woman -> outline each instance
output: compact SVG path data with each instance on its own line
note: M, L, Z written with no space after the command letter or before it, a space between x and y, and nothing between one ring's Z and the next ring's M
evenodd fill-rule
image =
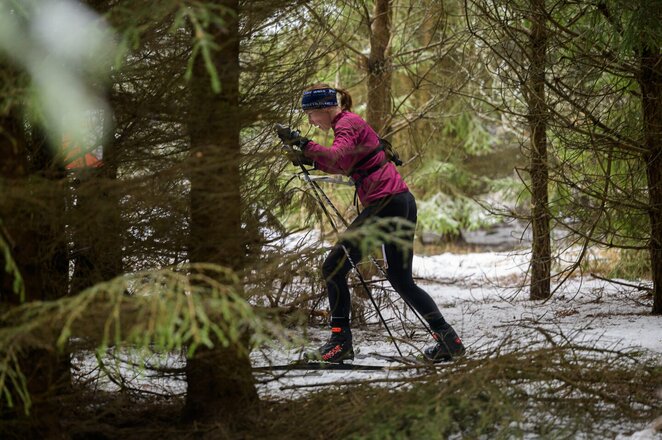
M357 186L358 197L365 208L347 229L352 230L356 229L368 220L392 218L396 220L385 232L394 232L398 220L407 220L409 225L404 232L408 246L385 243L388 279L398 294L418 312L430 324L436 344L424 350L425 357L432 361L445 361L464 354L465 350L461 340L451 326L445 320L431 297L413 282L412 270L414 230L417 219L416 202L395 166L380 148L381 142L379 136L359 115L351 112L352 98L346 90L332 88L327 84L321 83L305 89L302 99L302 107L308 116L309 122L323 130L333 129L334 141L330 148L322 146L288 129L278 134L287 144L299 146L301 150L290 157L295 164L305 163L327 173L349 175ZM344 239L334 246L323 265L323 274L326 281L331 314L331 336L328 342L314 352L306 353L306 358L334 362L339 362L354 357L349 317L351 304L347 276L352 267L347 252L354 263L361 261L361 249L357 243ZM399 237L402 244L402 226L399 227ZM341 98L338 106L337 93Z

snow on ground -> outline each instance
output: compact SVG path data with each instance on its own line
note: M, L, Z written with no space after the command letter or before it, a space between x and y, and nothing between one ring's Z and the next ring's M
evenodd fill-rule
M435 300L447 321L455 327L468 349L468 356L483 356L508 338L525 346L540 333L540 329L583 345L622 350L627 349L645 350L662 358L662 317L650 315L653 300L640 291L597 279L573 278L562 285L550 300L544 303L528 300L528 290L516 287L522 281L528 268L529 256L525 253L488 253L447 254L425 257L414 257L414 276L423 279L418 282ZM276 371L272 377L262 376L261 393L272 398L294 398L326 384L341 384L364 380L386 383L413 372L391 371L381 372L349 371L302 372L296 371L285 374ZM402 301L398 301L396 293L391 293L398 311L386 309L383 314L399 338L403 338L399 348L406 354L418 354L431 340L411 312L406 310ZM359 351L354 364L386 365L390 364L372 354L398 355L394 345L386 340L386 332L375 324L367 330L354 330L354 345ZM252 353L255 365L279 364L298 359L302 349L280 349ZM647 427L631 436L621 434L618 439L662 439L662 433ZM328 329L309 329L309 348L321 345L328 336ZM405 327L408 331L416 330L412 339L405 338L398 318L404 316L407 322Z
M516 280L526 271L527 256L502 253L477 253L462 255L446 254L428 257L415 257L415 276L425 278L418 283L435 299L447 321L453 325L462 338L469 351L483 355L506 338L522 338L522 345L537 332L536 327L580 343L614 349L638 348L662 355L662 318L650 315L651 301L640 292L628 290L598 279L571 279L556 292L553 298L545 303L530 301L526 289L499 285L499 280ZM354 380L397 377L402 372L338 372L326 371L309 373L298 372L286 375L265 385L262 390L267 396L286 398L295 397L314 385ZM395 293L390 294L395 301L396 312L389 308L382 311L397 336L405 340L399 345L404 354L417 354L432 341L425 333L413 314L406 309ZM354 346L361 352L354 363L385 365L389 363L370 354L377 353L394 356L398 354L394 345L386 341L387 335L376 323L367 330L354 330ZM269 363L278 364L298 359L301 348L286 350L280 349L253 353L257 365ZM328 334L327 329L309 329L310 346L314 347L323 343ZM415 331L413 340L405 337L399 318L404 316L407 331Z
M529 262L529 255L526 251L514 252L508 253L500 253L494 252L459 254L447 253L430 256L414 256L413 268L414 276L433 280L450 282L457 284L466 285L470 283L477 284L488 284L497 280L515 276L520 277L526 272Z
M615 349L636 348L662 357L662 317L649 315L653 300L642 292L597 279L575 278L569 280L545 303L527 300L528 290L515 287L522 281L528 265L528 255L524 253L487 253L446 254L414 258L414 275L419 278L419 285L429 292L439 306L444 316L457 330L468 349L468 356L484 355L508 338L526 345L542 329L580 343ZM257 374L260 395L274 399L295 398L326 384L335 385L367 380L376 382L394 380L413 373L409 371L279 371ZM395 305L384 308L383 313L400 342L400 348L404 354L416 354L432 341L394 292L390 296ZM354 329L354 347L358 352L354 364L393 365L373 354L397 355L396 347L387 339L386 333L375 320L365 329ZM144 390L162 393L184 393L185 385L181 379L155 380L127 365L116 365L122 376L131 378L131 385ZM299 358L304 347L265 347L252 353L253 366L284 364ZM323 343L329 334L327 329L303 328L309 342L306 348L314 348ZM92 355L74 360L79 375L94 376L97 363ZM618 438L644 439L661 438L652 429L647 428L631 437L623 436ZM102 373L96 385L103 389L118 389ZM290 246L299 247L302 242L291 242ZM173 366L182 362L167 360Z
M528 290L517 287L523 278L528 266L528 255L524 253L491 253L449 254L427 257L414 257L414 275L427 280L420 283L433 297L447 320L452 323L468 345L484 338L498 338L499 329L508 326L538 324L558 328L565 334L580 333L576 337L592 340L599 339L601 343L619 348L640 347L662 354L662 318L650 315L653 301L640 291L590 277L572 278L562 285L548 302L528 301Z

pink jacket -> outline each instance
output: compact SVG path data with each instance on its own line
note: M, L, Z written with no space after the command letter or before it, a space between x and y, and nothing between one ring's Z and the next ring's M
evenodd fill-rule
M331 174L340 174L347 175L353 165L378 146L380 142L377 133L358 115L344 110L333 120L332 125L335 137L331 147L325 147L312 141L307 144L304 152L305 156L314 160L315 168ZM408 188L393 162L389 161L379 169L363 179L358 190L358 196L363 206L368 206L373 202L383 197L408 191ZM367 170L381 163L386 158L383 151L373 157L366 163L362 165L361 169ZM355 173L352 177L355 181L359 178L359 174Z

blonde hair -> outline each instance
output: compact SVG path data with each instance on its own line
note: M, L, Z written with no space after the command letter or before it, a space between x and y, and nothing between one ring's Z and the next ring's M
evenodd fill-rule
M335 89L338 94L340 94L340 105L341 109L347 111L351 111L352 107L352 98L348 91L344 89L338 87L334 87L326 83L316 83L306 88L305 91L324 89L328 88Z

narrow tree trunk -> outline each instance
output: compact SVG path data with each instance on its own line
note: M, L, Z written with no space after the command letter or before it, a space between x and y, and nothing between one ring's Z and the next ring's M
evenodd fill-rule
M105 141L103 146L102 165L99 169L91 167L74 170L75 180L68 216L72 231L73 251L71 257L74 262L74 270L71 282L71 293L76 294L88 287L119 275L122 271L122 241L120 203L116 182L118 170L117 147L113 134L114 127L112 113L104 116Z
M243 259L243 235L241 227L241 208L239 163L240 157L239 67L238 0L223 0L216 3L224 8L224 27L214 26L208 29L219 49L211 56L221 85L220 93L214 90L202 56L196 57L191 84L191 98L189 126L194 167L191 173L191 207L190 262L211 262L239 270ZM186 373L188 388L184 412L185 418L197 420L219 419L236 421L251 414L246 408L258 400L249 359L236 345L224 348L217 344L212 350L200 349L187 361Z
M641 63L641 75L639 80L642 92L642 105L645 143L648 153L644 155L647 171L649 199L649 215L651 226L650 248L651 260L651 265L654 293L653 314L662 315L662 309L662 53L661 49L647 47L642 50Z
M530 60L531 64L526 92L527 103L529 108L529 120L531 136L531 157L530 161L532 209L532 229L533 235L531 269L531 279L530 298L534 300L548 298L550 293L551 250L550 245L550 217L548 209L548 172L546 126L547 115L545 93L545 80L547 41L546 23L544 4L544 0L530 0L532 27L530 37Z
M419 46L426 47L433 41L439 22L444 20L437 15L444 15L443 5L433 5L436 2L427 0L423 4L427 11L439 9L439 14L426 14L420 26ZM429 141L430 133L434 133L433 122L426 117L416 122L417 130L411 130L414 137L414 144L423 145ZM431 100L433 96L431 85L423 83L415 85L420 88L413 97L413 102L417 109L423 109ZM414 151L408 151L409 145L398 145L398 149L403 151L405 157L409 157L413 156ZM443 65L446 59L438 60L439 64Z
M119 159L118 146L114 135L115 131L115 125L112 110L104 118L104 140L102 156L103 165L100 171L103 186L101 190L102 207L104 214L101 218L99 228L100 234L104 237L103 246L101 250L101 264L100 275L103 280L107 280L119 275L123 272L122 220L120 206L120 195L117 184ZM113 101L108 93L108 100L111 105Z
M389 131L386 125L391 113L391 91L392 69L391 60L389 54L389 43L391 36L391 0L376 0L375 5L374 16L371 27L370 43L371 47L370 55L368 59L368 94L366 120L381 136Z

